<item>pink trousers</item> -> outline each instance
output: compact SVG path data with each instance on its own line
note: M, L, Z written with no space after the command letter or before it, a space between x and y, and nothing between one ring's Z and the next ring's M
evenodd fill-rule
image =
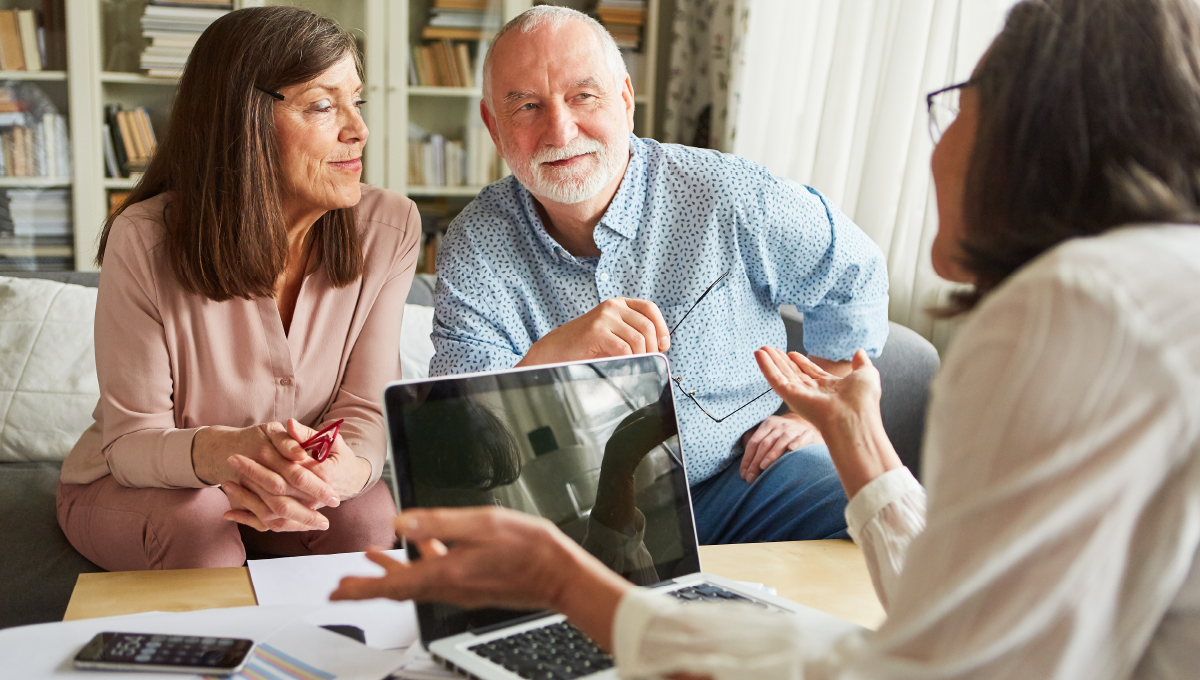
M391 547L395 540L392 519L397 512L386 484L378 483L362 495L335 508L325 508L320 511L330 522L326 531L288 532L261 532L222 518L231 505L220 488L189 489L125 488L110 475L87 485L59 484L57 491L57 518L70 543L89 560L108 571L122 571L243 566L248 551L266 556L291 556L362 551L371 546Z

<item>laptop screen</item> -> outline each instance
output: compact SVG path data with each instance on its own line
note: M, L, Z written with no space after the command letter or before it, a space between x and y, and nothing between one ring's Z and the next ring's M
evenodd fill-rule
M661 354L389 384L384 399L401 508L498 505L546 518L608 566L635 584L646 585L699 571L699 557L667 363ZM488 628L531 614L527 611L491 609L470 611L444 604L426 604L416 607L424 643L470 630ZM415 546L408 546L410 559L418 557Z

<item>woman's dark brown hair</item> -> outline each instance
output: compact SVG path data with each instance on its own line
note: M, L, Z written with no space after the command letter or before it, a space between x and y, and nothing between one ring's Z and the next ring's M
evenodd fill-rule
M1194 223L1200 220L1200 11L1192 0L1027 0L1013 7L1005 25L974 74L980 104L979 126L966 180L963 266L976 277L975 292L960 301L968 307L1029 261L1067 239L1099 234L1119 226L1142 223Z
M172 196L164 209L165 255L183 289L219 302L232 298L273 297L276 280L287 264L288 246L283 209L282 175L273 122L274 98L258 89L277 92L281 88L309 81L349 54L359 61L354 38L333 22L301 8L279 6L242 9L229 13L211 24L195 44L181 80L164 137L142 180L121 207L105 222L96 262L102 264L108 237L119 214L128 206L168 191ZM345 286L361 276L363 263L353 207L328 211L313 226L309 235L334 286Z

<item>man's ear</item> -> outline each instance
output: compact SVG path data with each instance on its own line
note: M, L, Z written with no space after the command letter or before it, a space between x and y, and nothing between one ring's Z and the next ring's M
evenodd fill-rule
M631 132L633 131L634 127L635 97L630 75L627 73L622 84L621 92L622 98L626 108L628 125Z
M496 148L498 152L502 149L498 132L498 126L495 118L488 106L486 100L480 99L480 112L481 118L487 128Z

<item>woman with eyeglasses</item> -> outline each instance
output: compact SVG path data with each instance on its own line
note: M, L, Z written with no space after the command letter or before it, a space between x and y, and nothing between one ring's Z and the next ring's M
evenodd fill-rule
M94 338L100 393L93 426L84 433L64 463L57 499L59 522L70 542L87 558L110 571L241 566L249 553L278 556L357 551L391 541L390 520L396 512L386 485L378 485L386 449L380 400L384 384L399 377L400 318L415 267L421 223L412 200L360 184L363 148L369 134L361 115L361 68L354 38L333 22L297 7L239 9L218 19L198 39L182 76L162 145L137 188L105 225L99 248L101 268ZM303 449L318 430L326 430L329 446Z
M932 256L938 274L971 287L958 301L958 311L970 310L933 389L924 454L925 489L902 467L880 424L878 374L860 351L847 378L833 377L799 355L765 348L756 354L763 373L791 408L820 427L850 500L845 514L889 617L877 632L844 639L832 655L809 655L804 627L784 617L739 605L684 604L621 581L540 520L494 510L412 511L397 517L397 531L420 546L423 559L404 566L376 554L389 573L380 579L346 579L335 597L412 597L471 606L498 604L555 608L614 654L622 678L1194 678L1200 670L1200 276L1200 9L1192 0L1023 0L1012 9L1005 26L960 92L962 110L942 134L932 157L940 225Z

